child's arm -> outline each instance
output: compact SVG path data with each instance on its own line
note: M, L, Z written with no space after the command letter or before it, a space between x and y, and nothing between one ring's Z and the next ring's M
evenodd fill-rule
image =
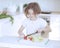
M42 29L38 29L38 32L40 32L42 36L47 37L48 33L51 32L51 29L49 25L46 26L46 27Z
M24 30L24 26L22 25L18 31L19 37L23 37L24 35L22 31Z

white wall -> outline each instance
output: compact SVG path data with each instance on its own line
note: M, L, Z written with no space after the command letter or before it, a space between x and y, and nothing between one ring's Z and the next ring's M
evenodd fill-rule
M49 39L54 40L60 40L60 15L54 14L52 14L50 20L50 26L52 31L51 31L49 35Z
M42 10L47 11L60 11L60 0L0 0L0 10L4 8L5 7L13 6L11 7L14 8L16 8L16 6L20 5L20 9L21 9L20 11L22 11L22 8L23 6L22 5L26 3L33 2L38 2L40 5ZM15 9L13 9L13 10L14 10Z
M60 0L38 0L41 2L39 2L42 10L49 11L60 11L60 7L59 3L60 5Z
M60 0L29 0L31 1L27 0L26 1L24 0L20 2L23 2L19 4L21 4L33 2L38 2L40 6L42 11L60 11Z
M21 9L20 11L22 11L22 8L23 6L22 5L26 3L34 2L38 2L40 5L42 10L45 11L60 11L60 0L0 0L0 10L1 10L6 7L13 6L12 8L14 7L15 8L14 6L16 6L20 5L20 9Z

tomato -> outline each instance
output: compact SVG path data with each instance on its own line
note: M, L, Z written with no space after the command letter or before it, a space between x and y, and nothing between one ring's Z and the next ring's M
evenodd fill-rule
M24 39L27 40L27 36L24 36Z
M33 38L32 37L28 37L30 38L28 39L32 41Z

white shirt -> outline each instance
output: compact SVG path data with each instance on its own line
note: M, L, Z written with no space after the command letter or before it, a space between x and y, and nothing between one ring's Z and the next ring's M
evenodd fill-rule
M26 35L31 34L35 32L39 29L42 29L46 27L47 23L46 21L41 18L37 18L36 20L30 20L29 18L24 20L22 25L25 27L26 31Z

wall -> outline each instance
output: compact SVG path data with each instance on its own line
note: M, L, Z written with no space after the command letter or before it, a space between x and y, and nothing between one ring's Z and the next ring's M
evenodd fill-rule
M10 7L14 10L16 10L12 8L16 8L16 6L20 5L20 9L21 9L20 11L22 11L22 8L23 6L22 5L26 3L33 2L38 2L40 5L42 10L45 11L60 11L60 0L0 0L0 7L1 5L0 10L1 10L5 7Z

